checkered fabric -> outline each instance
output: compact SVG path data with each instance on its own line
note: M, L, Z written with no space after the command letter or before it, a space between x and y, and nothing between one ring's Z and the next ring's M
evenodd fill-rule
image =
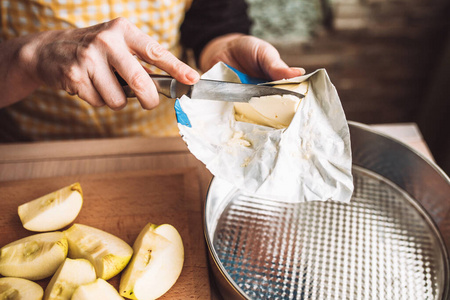
M70 96L64 91L56 91L45 87L41 87L25 99L5 109L9 118L0 118L0 128L8 128L13 131L10 135L16 135L31 140L45 140L148 135L163 136L178 134L172 100L162 99L158 107L150 111L142 109L137 99L131 99L123 110L114 111L107 107L95 108L75 96ZM1 41L36 32L89 26L114 19L120 16L126 18L177 56L181 56L181 49L179 45L179 27L192 0L0 0Z

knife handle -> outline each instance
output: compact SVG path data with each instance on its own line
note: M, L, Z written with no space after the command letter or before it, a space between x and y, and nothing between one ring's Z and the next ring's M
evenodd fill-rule
M166 75L153 74L149 74L154 83L159 94L161 94L169 98L178 98L177 91L177 81L173 77ZM127 97L130 98L136 97L135 92L129 87L127 82L116 72L114 72L115 75L123 89Z

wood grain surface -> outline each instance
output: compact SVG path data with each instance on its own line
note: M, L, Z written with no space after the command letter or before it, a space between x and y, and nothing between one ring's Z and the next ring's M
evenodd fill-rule
M208 276L206 263L207 257L201 225L203 217L201 210L212 175L189 151L181 138L128 138L8 144L0 145L0 246L31 233L22 228L17 212L18 205L76 181L80 181L85 195L85 203L76 222L87 224L117 234L126 241L131 244L146 222L167 223L171 222L179 230L184 242L186 259L182 274L176 284L164 298L169 299L221 299L213 280ZM388 134L395 133L395 137L426 155L430 154L426 145L414 124L390 124L379 129ZM109 281L117 287L119 276ZM45 286L49 280L42 280L41 284ZM450 222L446 222L446 228L450 228Z
M84 201L82 209L75 222L92 226L116 235L131 245L142 228L149 222L157 224L170 223L177 229L182 237L185 249L185 260L183 270L177 282L161 299L184 299L188 298L205 299L211 299L206 250L202 226L202 200L197 172L195 168L183 168L166 170L144 170L107 173L87 174L0 182L0 246L34 233L23 228L17 213L17 206L75 182L80 182L83 192ZM108 281L117 288L119 283L120 274ZM45 288L50 279L45 279L37 282Z

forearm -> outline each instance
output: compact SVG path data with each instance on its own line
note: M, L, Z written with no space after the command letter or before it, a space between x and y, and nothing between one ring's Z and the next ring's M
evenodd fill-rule
M30 76L32 72L31 69L32 56L34 55L31 48L38 42L39 38L37 35L29 35L31 36L21 37L0 43L0 90L2 91L0 94L0 108L10 105L19 101L38 88L39 84L33 76Z

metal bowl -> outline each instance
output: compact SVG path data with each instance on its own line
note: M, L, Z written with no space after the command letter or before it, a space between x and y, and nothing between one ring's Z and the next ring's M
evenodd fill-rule
M225 181L214 178L209 187L204 214L205 235L209 250L211 267L220 292L225 299L448 299L450 282L449 258L446 246L439 227L450 210L450 180L436 165L399 141L374 131L364 125L350 121L355 191L349 204L332 201L299 203L286 203L261 199L238 190ZM446 240L450 242L450 234L446 233Z

